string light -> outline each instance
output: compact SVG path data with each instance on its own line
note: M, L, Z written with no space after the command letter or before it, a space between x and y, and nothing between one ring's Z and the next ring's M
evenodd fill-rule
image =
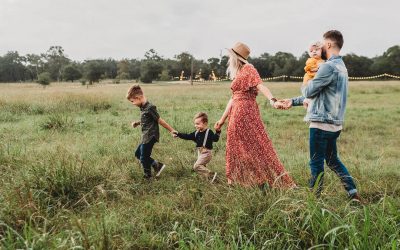
M384 74L377 75L364 77L348 77L350 81L351 80L366 80L375 79L379 78L386 77L397 79L400 79L400 76L384 73ZM264 81L270 81L280 79L303 79L303 77L301 76L293 76L281 75L279 76L263 78L261 79ZM194 82L217 82L226 81L229 79L217 79L213 78L216 80L194 80Z

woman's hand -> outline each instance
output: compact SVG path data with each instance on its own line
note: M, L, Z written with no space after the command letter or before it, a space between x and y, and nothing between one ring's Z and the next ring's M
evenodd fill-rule
M288 109L292 107L292 103L291 99L282 99L284 100L279 100L274 103L273 107L277 109L287 110Z
M285 104L284 100L278 100L273 103L273 107L276 109L285 109Z
M223 126L224 122L223 120L220 120L216 122L214 126L214 128L216 131L220 131L222 126Z

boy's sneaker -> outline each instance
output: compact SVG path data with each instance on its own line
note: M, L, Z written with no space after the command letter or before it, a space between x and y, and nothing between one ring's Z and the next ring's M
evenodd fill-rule
M216 180L217 176L217 172L214 172L214 173L210 181L210 183L214 183Z
M152 165L155 172L155 176L158 177L160 176L161 172L165 169L166 165L160 162L154 161L156 162L152 164L154 165Z
M152 178L152 176L147 175L143 175L143 180L150 181Z

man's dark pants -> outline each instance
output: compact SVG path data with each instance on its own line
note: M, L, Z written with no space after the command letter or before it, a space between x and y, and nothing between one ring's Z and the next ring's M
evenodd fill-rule
M333 132L325 131L320 129L314 128L310 128L310 159L311 176L309 184L310 184L310 188L314 188L318 181L318 186L316 192L318 196L322 190L324 169L324 160L325 160L329 168L336 173L341 180L350 197L351 196L357 193L356 187L354 182L346 167L340 160L337 153L337 146L336 141L342 131Z

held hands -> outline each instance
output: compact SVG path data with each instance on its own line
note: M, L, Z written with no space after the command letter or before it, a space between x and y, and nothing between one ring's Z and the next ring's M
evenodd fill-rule
M131 124L132 127L135 128L140 125L140 121L133 121Z
M277 101L273 104L273 106L274 108L279 109L286 110L291 108L292 106L292 100L290 99L281 99Z
M221 132L221 129L224 123L224 121L220 120L216 122L214 126L214 128L217 132Z
M173 130L173 131L170 132L173 138L178 138L178 131Z

